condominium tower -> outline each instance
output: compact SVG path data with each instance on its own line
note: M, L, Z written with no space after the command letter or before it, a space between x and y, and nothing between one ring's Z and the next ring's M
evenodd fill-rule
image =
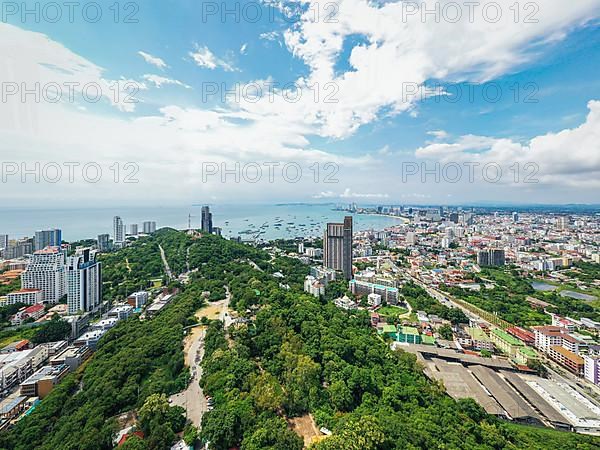
M345 216L343 223L328 223L324 235L323 243L324 247L324 254L323 265L334 270L343 272L345 279L352 279L352 238L353 234L352 227L352 216Z

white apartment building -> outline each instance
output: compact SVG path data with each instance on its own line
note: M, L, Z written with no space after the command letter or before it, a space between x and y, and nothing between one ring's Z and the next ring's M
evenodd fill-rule
M121 217L115 216L113 220L113 240L116 245L120 245L124 243L125 239L125 227Z
M316 297L325 294L325 285L316 278L310 275L305 277L304 287L304 291Z
M374 293L370 293L367 298L367 302L369 306L376 307L381 305L382 301L381 295Z
M22 289L40 289L43 293L43 301L50 303L58 303L65 294L65 253L58 247L48 247L34 253L31 261L27 268L21 275Z
M585 379L586 379L594 384L599 385L600 383L600 356L595 356L583 355L584 363L584 375Z
M67 301L69 314L75 314L79 312L87 312L92 311L100 305L102 294L102 288L101 263L95 260L95 254L91 254L90 249L85 249L79 254L68 259L67 270Z
M43 291L40 289L22 289L22 290L14 292L7 294L6 305L12 305L17 303L21 303L25 304L30 305L38 304L43 302Z
M554 326L540 326L538 327L534 327L534 335L535 339L534 343L535 347L546 353L548 352L551 347L557 345L562 346L563 340L563 333L560 327Z

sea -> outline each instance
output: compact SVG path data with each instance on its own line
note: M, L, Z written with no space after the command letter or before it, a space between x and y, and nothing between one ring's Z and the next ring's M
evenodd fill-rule
M381 215L353 214L337 209L335 204L295 204L221 204L209 205L213 216L213 226L221 228L223 237L239 237L250 240L257 237L263 240L284 239L299 237L321 237L327 222L341 222L344 216L352 214L354 230L380 230L403 223L405 219ZM32 236L36 230L58 228L62 230L63 240L71 242L86 239L95 239L100 234L113 234L112 224L114 216L120 216L125 224L128 233L130 224L138 224L141 233L143 221L155 221L158 228L169 227L177 229L187 229L190 214L192 228L200 228L201 205L193 206L85 208L64 208L40 209L18 208L0 208L0 234L8 234L10 239Z

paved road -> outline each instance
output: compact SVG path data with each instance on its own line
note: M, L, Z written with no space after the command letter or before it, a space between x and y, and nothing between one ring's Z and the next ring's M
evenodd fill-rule
M167 261L165 253L161 245L159 243L159 247L161 255L165 270L167 274L170 279L173 279L174 277Z
M170 398L172 405L177 405L186 409L186 416L195 426L200 427L203 414L208 410L206 399L199 383L202 373L202 369L200 365L204 354L204 347L205 329L189 330L194 333L194 340L191 345L188 353L186 362L191 369L192 374L192 378L188 387L185 391L172 395Z
M196 328L189 331L193 335L193 340L188 351L186 364L190 367L192 378L186 390L170 396L171 404L180 406L186 409L186 416L196 427L200 428L202 417L204 413L208 411L208 407L206 398L199 384L202 373L201 362L204 355L204 348L205 328ZM228 311L231 295L228 287L226 286L226 295L225 299L213 303L214 306L220 306L219 319L224 322L226 329L233 323L233 321Z

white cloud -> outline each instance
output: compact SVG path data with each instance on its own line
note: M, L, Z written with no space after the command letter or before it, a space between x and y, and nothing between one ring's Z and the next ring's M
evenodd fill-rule
M23 30L15 26L0 22L0 56L3 87L7 88L8 84L17 85L19 90L38 91L40 99L57 99L58 103L67 102L80 106L84 103L88 106L95 105L110 104L125 112L133 112L138 101L132 93L145 89L144 85L122 77L118 80L103 77L104 69L90 61L72 52L61 44L50 39L45 34ZM9 98L0 108L0 122L5 121L12 123L16 120L14 115L27 114L21 111L29 109L28 103L36 103L32 97L22 103L20 94Z
M415 153L416 157L438 161L442 163L478 163L480 168L488 164L496 164L501 167L504 174L510 174L502 178L507 182L514 181L515 166L520 168L520 182L527 176L536 179L543 185L558 185L585 188L600 187L600 101L594 100L588 103L589 112L584 123L575 128L570 128L537 136L524 143L516 142L510 139L501 139L492 137L469 135L462 136L454 142L434 143L417 149Z
M324 92L318 101L300 101L292 109L281 98L269 107L259 104L242 106L251 110L270 110L274 114L289 114L312 125L319 135L343 139L351 135L362 125L376 121L384 112L387 116L405 112L414 117L418 115L415 105L423 95L437 95L425 87L426 80L437 79L454 82L463 81L482 82L506 73L538 56L543 49L566 36L568 32L598 15L598 0L580 0L567 9L558 0L540 0L535 18L538 23L527 23L522 16L516 21L504 2L502 18L496 23L486 20L483 5L475 9L474 20L470 22L468 10L464 11L459 21L452 23L442 17L437 23L434 16L407 15L407 1L373 2L369 0L340 0L334 20L315 20L315 11L322 11L322 6L315 0L300 1L305 11L283 34L287 48L309 67L309 76L296 80L307 98L311 96L310 87L318 83L322 88L329 86L336 90L336 103L323 101ZM436 0L418 1L422 11L439 9L447 3ZM260 34L261 39L277 39L277 32ZM280 4L281 9L292 8L300 2L292 1ZM349 54L348 61L340 61L342 54ZM349 38L354 42L348 51Z
M353 192L350 188L346 188L342 193L338 193L331 191L323 191L317 194L313 195L313 199L336 199L334 198L343 199L386 199L390 196L386 193L363 193Z
M438 139L442 140L448 138L449 136L447 132L443 130L435 130L427 132L427 134L432 136L436 139Z
M183 83L181 81L153 74L145 74L142 78L152 83L156 88L160 88L164 85L176 85L187 88L187 89L191 89L191 86Z
M198 66L213 70L219 67L226 71L232 72L238 70L233 65L228 62L224 60L220 59L214 55L207 46L201 46L197 44L195 46L195 51L189 52L189 56L192 57L195 62Z
M278 39L279 33L276 31L272 31L268 32L264 32L259 35L259 38L263 40L274 41L275 41Z
M138 51L138 54L148 63L160 69L164 69L168 67L168 65L161 58L153 56L150 54L142 51Z

